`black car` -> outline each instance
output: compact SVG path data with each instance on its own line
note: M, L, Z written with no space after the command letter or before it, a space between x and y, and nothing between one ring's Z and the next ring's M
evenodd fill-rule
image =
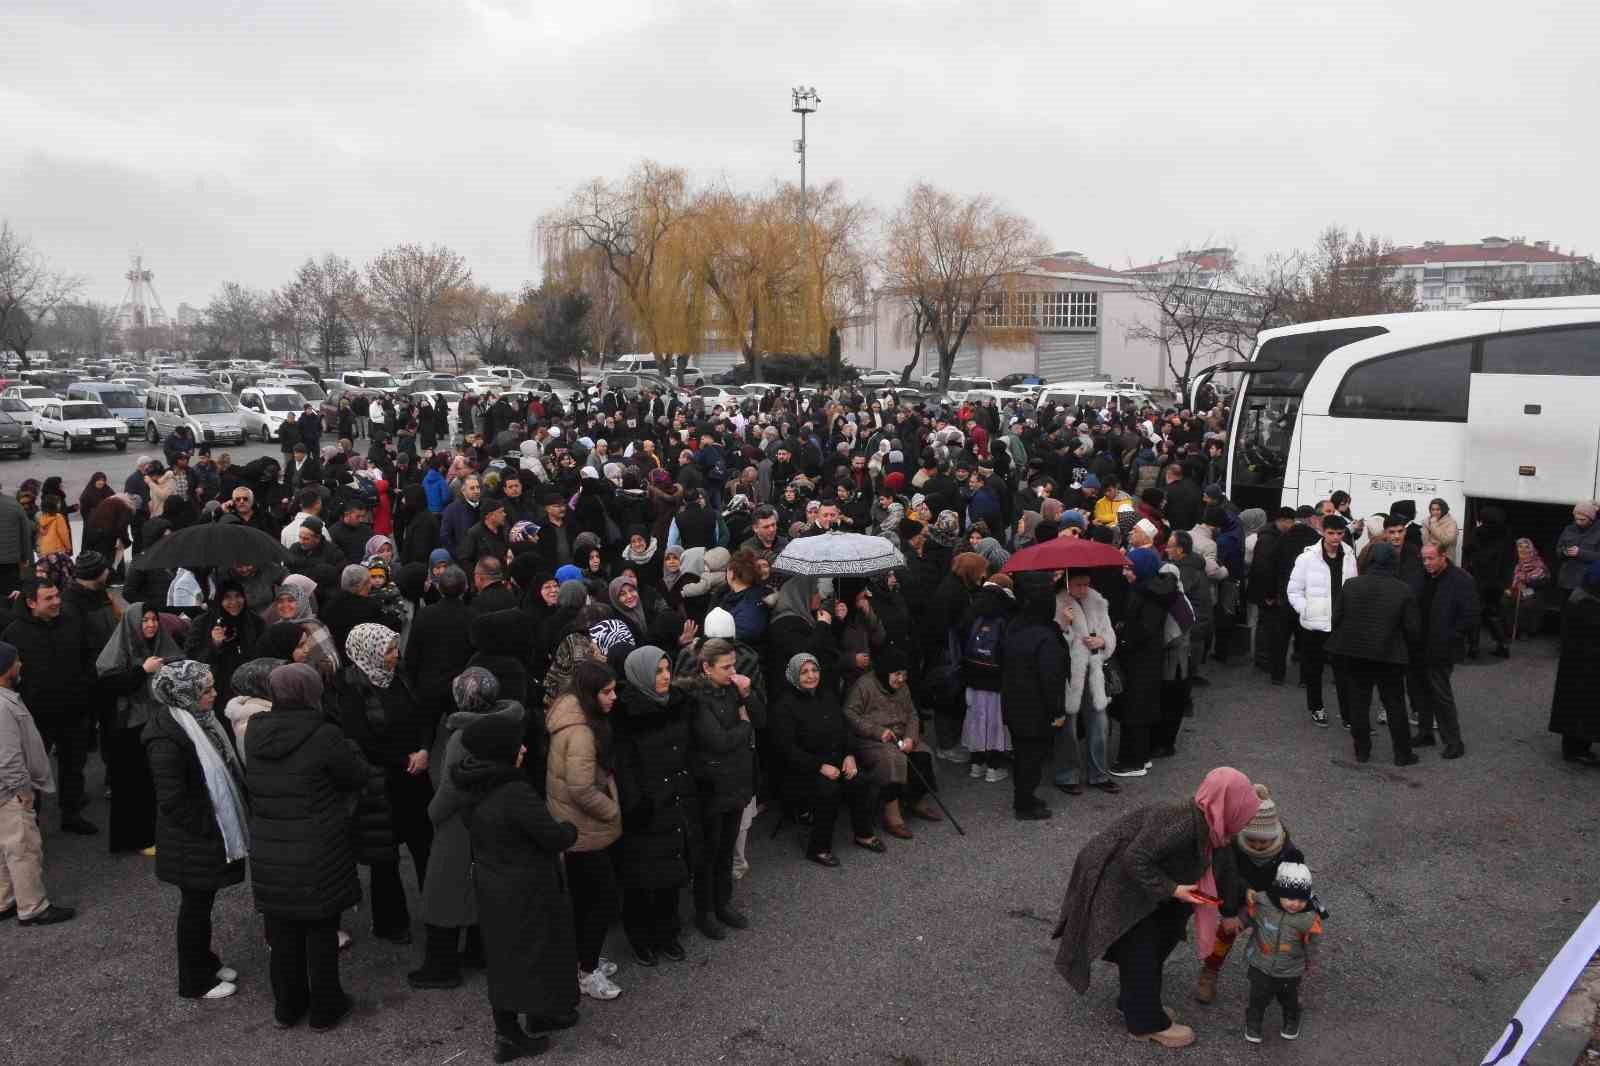
M31 455L31 437L25 425L4 412L0 410L0 456L14 456L27 460Z

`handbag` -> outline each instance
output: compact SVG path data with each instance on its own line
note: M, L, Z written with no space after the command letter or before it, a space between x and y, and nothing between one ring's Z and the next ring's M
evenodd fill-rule
M1120 665L1114 657L1105 661L1103 665L1103 681L1105 691L1108 697L1115 697L1121 695L1125 689L1124 679Z

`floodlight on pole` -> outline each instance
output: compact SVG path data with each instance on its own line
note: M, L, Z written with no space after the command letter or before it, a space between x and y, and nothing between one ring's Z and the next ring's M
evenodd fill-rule
M806 202L806 116L816 112L820 103L820 98L815 87L798 86L792 89L792 111L800 115L801 125L801 136L794 144L794 150L799 157L800 171L801 212L804 217Z

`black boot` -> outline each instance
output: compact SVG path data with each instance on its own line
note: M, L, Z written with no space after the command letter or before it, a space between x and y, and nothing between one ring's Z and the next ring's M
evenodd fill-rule
M518 1025L516 1011L494 1009L493 1013L495 1028L494 1062L499 1063L513 1061L520 1058L537 1056L549 1048L549 1037L543 1034L535 1036L528 1034Z
M414 989L448 989L458 987L462 982L457 948L458 928L426 925L426 932L424 961L421 968L407 973L407 983Z
M487 966L484 950L484 945L480 925L474 924L466 928L465 939L465 945L460 956L460 964L463 968L478 969L483 969Z

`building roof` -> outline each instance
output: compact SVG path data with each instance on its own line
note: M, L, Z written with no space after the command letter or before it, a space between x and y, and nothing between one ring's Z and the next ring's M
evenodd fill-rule
M1447 244L1440 242L1427 242L1419 246L1408 246L1395 249L1387 258L1392 265L1399 266L1444 263L1484 262L1528 263L1533 262L1554 262L1571 263L1584 261L1587 257L1562 252L1543 241L1530 244L1519 238L1510 240L1494 237L1489 237L1477 243L1467 244Z
M1056 255L1042 257L1035 262L1036 269L1050 273L1078 275L1109 278L1122 278L1122 272L1094 264L1081 257L1064 258Z
M1173 259L1131 268L1125 273L1156 273L1184 266L1193 265L1203 270L1222 271L1226 270L1232 265L1233 251L1228 248L1218 247L1183 253L1178 257Z

